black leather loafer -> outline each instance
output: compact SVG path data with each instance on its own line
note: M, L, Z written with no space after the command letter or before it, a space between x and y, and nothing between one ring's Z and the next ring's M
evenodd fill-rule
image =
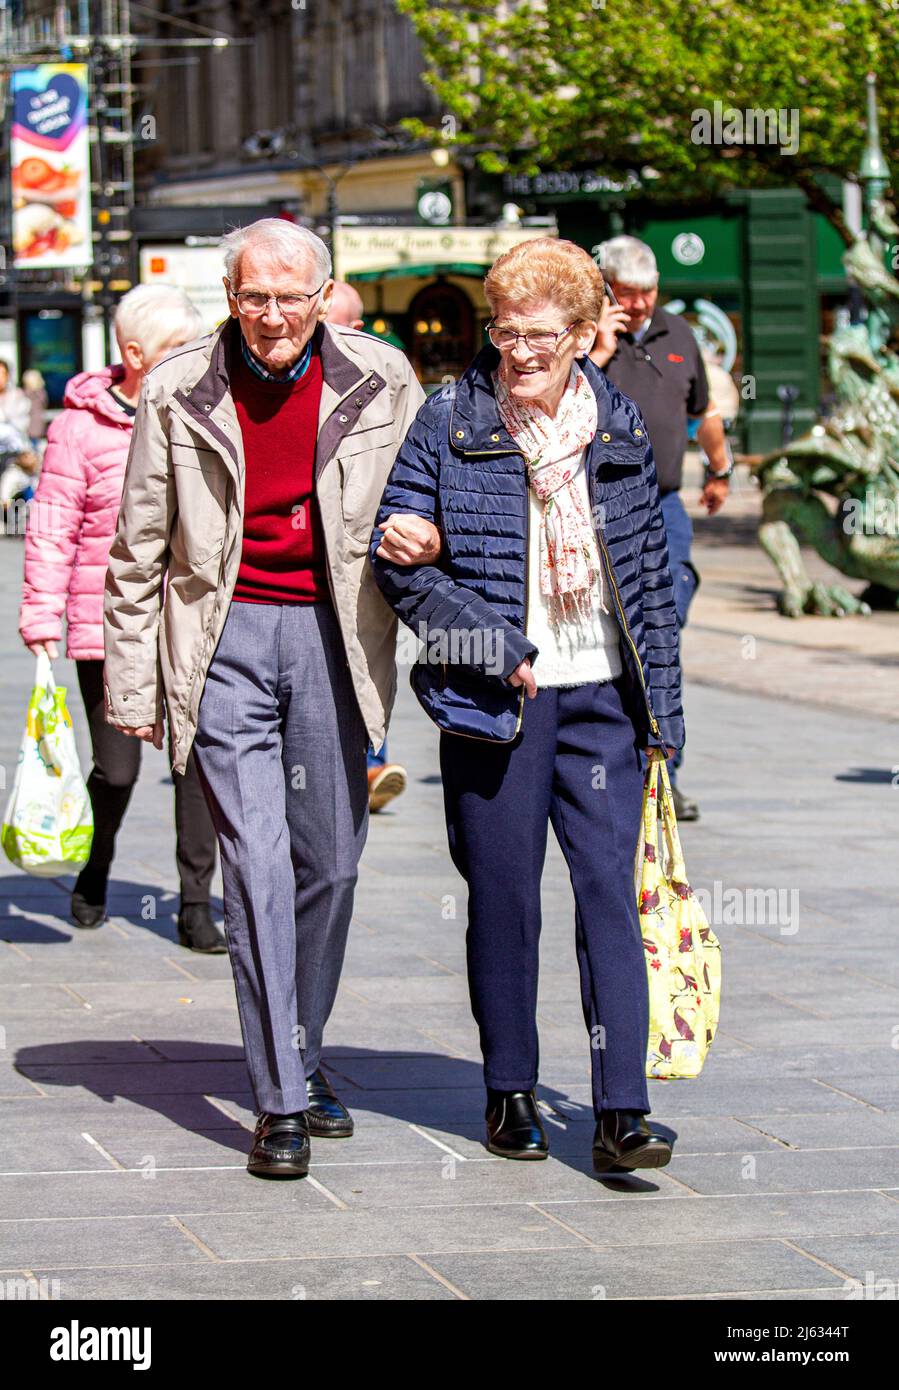
M247 1163L247 1171L256 1176L268 1178L300 1178L307 1175L310 1161L310 1145L306 1111L284 1116L262 1114L257 1121L252 1148Z
M492 1153L506 1158L525 1160L540 1160L548 1157L548 1142L539 1114L534 1091L501 1091L488 1088L486 1117L487 1127L487 1149Z
M353 1136L354 1128L354 1121L346 1108L335 1095L323 1072L319 1069L307 1078L307 1091L309 1106L307 1111L309 1135L321 1138L341 1138Z
M210 954L221 954L227 952L227 944L224 936L214 922L207 902L183 904L178 917L177 927L179 944L197 953Z
M653 1132L642 1113L624 1110L610 1110L602 1112L596 1128L593 1149L593 1168L598 1173L604 1173L614 1168L627 1170L662 1167L668 1164L672 1155L672 1148L668 1140Z

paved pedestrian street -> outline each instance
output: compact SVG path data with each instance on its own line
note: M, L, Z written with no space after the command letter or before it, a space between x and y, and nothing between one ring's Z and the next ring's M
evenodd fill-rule
M899 986L896 831L899 727L866 707L875 669L895 679L895 656L881 650L883 621L844 620L844 640L871 641L873 656L844 662L843 698L821 699L815 680L821 650L792 642L797 628L772 614L773 575L760 578L735 636L716 622L715 564L728 583L759 559L734 515L734 536L700 527L696 557L713 559L684 643L688 745L682 784L701 804L702 820L681 828L688 868L722 942L725 974L720 1030L700 1080L649 1083L653 1122L678 1135L671 1166L644 1176L594 1177L588 1040L580 1010L571 893L559 849L551 839L543 890L540 1099L552 1149L547 1163L513 1163L488 1155L483 1143L483 1087L465 980L465 891L446 853L435 731L416 705L403 670L390 754L409 769L409 792L371 821L342 985L326 1039L325 1069L357 1120L351 1141L314 1140L310 1178L281 1184L253 1179L244 1170L253 1121L228 958L201 958L177 945L172 787L163 754L150 748L120 838L106 926L76 931L67 920L72 879L42 880L1 868L0 1274L46 1280L52 1296L69 1299L675 1299L844 1300L880 1279L899 1287ZM4 669L0 761L11 786L33 661L15 636L22 544L0 543L0 615ZM761 662L741 661L734 644L752 630L753 613L791 656L791 688L766 695ZM58 679L66 679L86 772L86 729L72 662L58 661Z

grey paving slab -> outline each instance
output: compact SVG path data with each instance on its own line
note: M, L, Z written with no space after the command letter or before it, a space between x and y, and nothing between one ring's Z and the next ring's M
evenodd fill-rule
M83 1136L85 1130L59 1125L54 1129L52 1144L46 1141L46 1119L42 1117L35 1123L0 1128L0 1178L15 1173L27 1173L94 1169L99 1172L107 1172L110 1164Z
M653 1246L650 1261L644 1251L618 1247L531 1253L525 1267L498 1255L479 1252L462 1255L435 1254L428 1262L474 1300L600 1300L610 1298L646 1298L725 1291L737 1293L757 1289L793 1290L812 1287L842 1286L843 1281L778 1241L723 1242L702 1246L701 1257L694 1247L691 1259L686 1262L681 1244Z
M27 1133L38 1144L40 1134L52 1135L56 1129L90 1130L94 1123L109 1128L138 1130L145 1126L159 1124L185 1130L202 1130L229 1124L221 1108L231 1115L239 1115L253 1125L250 1093L226 1093L210 1098L198 1093L180 1095L170 1093L162 1095L143 1094L138 1098L123 1096L99 1096L86 1090L76 1088L44 1096L22 1097L0 1103L0 1119L10 1131Z
M59 1009L68 1012L84 1007L81 1003L61 986L46 986L30 980L11 985L5 982L0 985L0 1017L7 1021L13 1016L22 1013L39 1013L43 1018Z
M744 1124L784 1144L797 1148L855 1148L864 1149L874 1147L899 1145L899 1113L881 1113L865 1110L853 1117L850 1125L846 1123L845 1118L816 1115L774 1116L745 1118Z
M888 1188L899 1194L899 1147L879 1147L864 1149L812 1149L784 1151L722 1156L674 1156L669 1170L672 1175L698 1193L736 1193L744 1187L761 1192L841 1190Z
M899 1203L880 1192L853 1192L769 1195L755 1194L747 1190L730 1196L689 1197L684 1201L659 1196L649 1200L540 1203L540 1207L595 1244L633 1246L644 1250L660 1242L711 1242L774 1237L801 1241L813 1235L837 1236L885 1234L899 1239Z
M107 1171L80 1172L70 1175L49 1172L38 1182L31 1175L0 1178L0 1220L36 1218L63 1220L79 1216L112 1216L177 1214L185 1212L268 1212L321 1211L330 1204L315 1185L304 1181L276 1184L249 1180L245 1170L245 1145L235 1149L232 1169L215 1164L209 1174L201 1170L167 1169L148 1162L144 1171L136 1172L109 1167ZM241 1135L234 1136L235 1145L243 1139Z
M67 1266L91 1265L101 1268L140 1261L168 1264L205 1262L209 1259L168 1215L145 1216L51 1219L30 1219L22 1217L0 1221L0 1269L11 1271L52 1266L59 1270Z
M460 1206L475 1202L494 1203L525 1203L546 1200L576 1200L604 1190L592 1172L590 1149L564 1162L553 1159L536 1163L509 1163L501 1159L483 1162L435 1150L432 1158L412 1164L406 1163L330 1166L323 1180L330 1191L354 1209L370 1209ZM680 1190L671 1184L666 1173L646 1175L650 1183L659 1190L677 1194Z
M220 1259L241 1259L312 1254L319 1256L419 1253L427 1256L436 1251L496 1250L514 1252L532 1251L552 1247L566 1249L583 1245L583 1241L546 1216L518 1203L497 1205L406 1208L398 1206L386 1211L355 1210L341 1211L333 1208L317 1216L297 1216L286 1212L218 1215L186 1214L180 1219Z
M861 1100L839 1094L831 1085L823 1084L813 1078L780 1077L731 1080L717 1073L712 1059L708 1067L708 1074L695 1081L650 1083L650 1099L653 1110L660 1118L664 1115L697 1114L731 1116L742 1116L760 1112L779 1113L853 1112L863 1104Z
M115 1270L69 1268L34 1271L36 1276L57 1279L62 1300L178 1300L203 1301L223 1300L350 1301L454 1301L459 1297L426 1269L407 1256L385 1257L369 1256L362 1260L345 1258L266 1261L213 1262L151 1267L125 1266Z
M851 1291L857 1296L878 1301L899 1301L899 1236L890 1233L877 1235L872 1234L847 1237L805 1236L799 1243L805 1251L843 1271L860 1286Z

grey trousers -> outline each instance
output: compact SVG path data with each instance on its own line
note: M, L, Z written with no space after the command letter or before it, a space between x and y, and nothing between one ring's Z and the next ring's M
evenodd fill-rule
M368 828L366 753L368 738L352 685L339 626L330 603L269 605L232 602L204 686L194 747L197 766L219 840L224 892L225 924L248 1069L258 1113L288 1114L307 1108L306 1077L318 1068L324 1028L335 998L344 957L358 867Z

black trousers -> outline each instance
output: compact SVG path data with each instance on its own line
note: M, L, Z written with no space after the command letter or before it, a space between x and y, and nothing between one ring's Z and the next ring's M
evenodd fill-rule
M88 721L92 748L93 766L87 782L94 818L94 833L89 861L82 872L86 886L96 882L101 888L113 861L116 836L128 805L138 776L141 758L141 740L125 734L106 722L104 715L103 661L79 660L76 664L80 689ZM172 772L175 789L176 859L180 881L182 904L208 902L211 882L215 867L216 836L191 751L184 775Z

